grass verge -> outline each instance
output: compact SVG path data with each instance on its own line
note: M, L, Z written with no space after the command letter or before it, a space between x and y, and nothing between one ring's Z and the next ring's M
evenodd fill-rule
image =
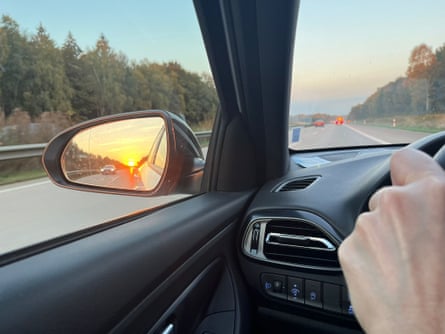
M30 171L23 171L4 173L5 172L0 172L0 185L4 185L23 181L31 180L44 177L46 174L44 170L34 170Z
M39 157L33 157L35 158L30 158L0 161L0 185L10 184L12 183L40 178L46 176L46 174L44 170Z
M445 114L428 114L426 115L404 115L389 117L374 119L370 119L366 120L366 124L376 126L383 127L392 128L395 120L395 128L400 129L419 132L433 133L445 130ZM357 121L357 124L361 124L361 121Z

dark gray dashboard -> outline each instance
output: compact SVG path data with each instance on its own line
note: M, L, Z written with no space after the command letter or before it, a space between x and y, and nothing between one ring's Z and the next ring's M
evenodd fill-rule
M366 209L369 196L378 188L388 182L389 156L401 146L351 149L296 153L291 155L289 172L286 176L268 183L259 190L252 202L245 217L239 244L241 267L254 294L260 309L264 312L275 312L313 319L322 322L324 326L333 325L326 331L334 331L337 325L340 333L346 327L353 331L360 329L354 317L346 286L337 257L337 250L342 241L352 230L357 216Z

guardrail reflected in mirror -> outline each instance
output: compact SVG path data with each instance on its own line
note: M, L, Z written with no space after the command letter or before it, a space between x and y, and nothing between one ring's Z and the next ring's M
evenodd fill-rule
M166 168L168 148L166 128L164 119L160 117L150 117L115 121L95 126L79 132L71 140L63 152L61 162L64 175L70 182L106 188L146 191L154 190L158 185Z

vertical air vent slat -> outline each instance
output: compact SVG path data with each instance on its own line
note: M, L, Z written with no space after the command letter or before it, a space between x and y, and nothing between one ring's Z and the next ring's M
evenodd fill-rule
M302 178L291 180L292 181L287 181L283 183L276 188L275 192L283 192L290 191L301 190L305 189L314 183L314 182L319 178L315 176L313 177Z

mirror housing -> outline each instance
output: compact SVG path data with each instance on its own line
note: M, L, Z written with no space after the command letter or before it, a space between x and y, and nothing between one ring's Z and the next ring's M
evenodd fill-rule
M179 193L198 193L200 190L205 161L199 142L193 132L183 119L172 113L160 110L148 110L118 114L98 118L78 124L64 131L51 140L43 154L42 161L47 174L54 183L59 186L72 189L113 194L144 196L155 196ZM74 177L73 170L67 169L70 164L66 162L69 150L81 141L77 140L84 134L99 132L116 123L115 129L132 123L132 133L138 133L139 129L134 127L135 121L141 119L141 129L146 119L155 121L157 117L161 121L166 141L165 153L162 160L163 166L160 170L158 179L149 187L132 187L121 184L117 186L95 181L104 178L109 174L118 174L117 178L123 173L124 167L131 168L132 174L138 174L133 172L133 165L116 162L107 157L105 161L101 155L94 155L92 150L88 156L100 157L102 166L97 160L94 168L95 172L90 172L88 178L83 174ZM110 137L101 137L100 145L111 145L118 150L120 145L123 152L127 147L122 144L128 136L123 132L114 136L112 143ZM98 136L89 136L91 145L99 143ZM132 135L132 140L145 140L142 135ZM152 144L147 137L147 154L152 150ZM146 161L147 157L140 159Z

